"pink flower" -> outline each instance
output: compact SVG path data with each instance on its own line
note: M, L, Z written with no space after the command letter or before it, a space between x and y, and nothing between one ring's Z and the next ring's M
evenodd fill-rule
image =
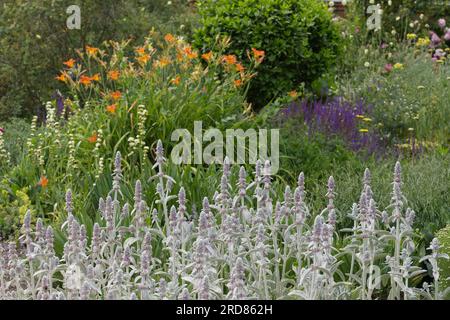
M2 135L5 131L3 127L2 129L0 126L0 132Z
M431 32L431 41L434 45L438 45L441 41L440 37L435 33L433 32Z
M386 64L384 67L385 71L389 73L390 72L393 70L393 65L391 64Z
M446 25L446 20L442 18L438 20L438 24L440 28L444 28Z
M450 29L448 29L444 36L445 41L450 41Z

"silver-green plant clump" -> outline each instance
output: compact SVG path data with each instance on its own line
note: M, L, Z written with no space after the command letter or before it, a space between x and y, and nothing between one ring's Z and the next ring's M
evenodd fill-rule
M406 200L402 193L401 167L399 162L395 167L391 205L383 211L377 208L369 170L365 170L361 195L348 214L353 222L353 228L337 230L337 221L346 217L335 206L335 180L330 176L327 188L328 205L322 212L314 214L308 209L303 172L299 176L297 186L293 188L287 186L282 197L275 196L270 175L270 162L258 162L251 180L243 166L239 171L236 185L231 185L232 169L229 161L225 158L221 181L213 198L205 198L199 214L189 211L185 190L181 187L177 195L172 192L176 181L164 172L166 161L162 144L158 142L156 150L156 174L148 183L155 183L159 199L152 203L146 203L143 194L144 182L135 182L134 203L124 203L121 187L123 177L120 152L115 157L111 192L98 202L102 223L94 223L92 234L77 220L70 189L66 194L67 218L61 229L66 239L62 256L57 256L54 246L54 230L37 219L33 226L30 212L25 216L19 245L13 242L0 244L0 299L264 299L442 299L450 289L439 287L439 259L449 259L439 252L439 243L435 238L429 248L430 254L423 257L416 257L413 228L414 212L406 207ZM418 288L413 280L424 274L422 261L427 261L431 267L433 282Z

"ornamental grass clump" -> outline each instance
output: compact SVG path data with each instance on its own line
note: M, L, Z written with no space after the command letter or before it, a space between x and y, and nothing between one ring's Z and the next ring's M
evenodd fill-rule
M224 160L221 180L214 197L204 199L199 215L189 209L189 200L183 187L174 195L173 188L177 182L166 173L167 162L161 140L156 147L155 175L148 181L136 181L133 203L125 202L122 194L123 174L121 153L116 153L111 191L99 200L99 216L91 230L78 219L71 189L66 192L66 218L61 228L65 242L62 254L58 254L55 248L55 229L45 226L40 218L36 219L30 211L25 215L19 243L0 243L0 299L9 299L269 299L441 299L449 289L439 287L439 269L437 261L449 257L440 253L438 240L433 240L430 246L430 255L419 258L414 246L413 220L414 212L406 208L406 201L401 190L402 185L400 164L396 163L391 204L384 212L378 209L371 186L371 176L369 170L364 173L363 188L358 202L354 204L349 214L353 221L353 227L339 231L336 227L343 213L335 207L336 186L333 177L329 177L326 196L329 203L321 213L309 212L302 172L294 189L288 186L282 194L274 193L270 163L258 161L253 174L249 175L242 166L236 174L228 158ZM434 282L419 288L424 271L418 262L429 261ZM157 200L147 203L143 191L150 184L156 184Z

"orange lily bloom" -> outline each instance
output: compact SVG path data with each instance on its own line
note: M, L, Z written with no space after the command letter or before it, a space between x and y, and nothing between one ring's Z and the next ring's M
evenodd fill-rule
M150 55L146 54L142 55L138 57L137 58L137 59L140 63L145 64L150 60Z
M172 83L176 85L180 85L179 84L181 80L181 77L179 76L177 76L177 77L171 80L171 84Z
M120 76L120 72L116 70L112 70L108 72L108 75L109 79L113 80L115 80L113 81L118 80L119 76Z
M234 55L225 55L223 58L223 59L227 64L231 65L236 64L237 60L236 56Z
M111 104L113 105L110 105L106 107L106 111L113 114L116 112L117 105L115 104Z
M201 58L202 57L205 61L210 61L210 60L212 57L212 52L210 51L207 53L202 54Z
M75 64L76 61L74 59L70 59L62 63L65 65L69 68L73 68Z
M184 52L188 57L189 59L193 59L197 57L199 55L195 52L191 50L193 49L189 46L188 46L184 48Z
M158 62L158 64L160 67L164 67L170 64L171 62L171 60L170 59L166 57L162 57Z
M290 97L295 98L299 97L298 96L298 95L297 91L293 90L288 93Z
M84 85L86 86L90 84L91 84L92 79L91 78L91 77L83 75L80 78L79 82Z
M49 181L45 176L41 176L40 181L39 179L38 185L44 188L47 187Z
M90 78L92 81L100 81L100 74L98 73L94 75Z
M98 137L96 133L93 134L93 135L88 138L87 139L89 143L94 143L96 142Z
M143 47L138 47L135 51L137 54L142 55L145 53L145 48Z
M168 33L170 34L166 34L164 38L166 42L167 41L168 43L172 43L175 41L175 37L172 34Z
M120 99L122 95L120 91L115 91L111 93L111 96L113 100L118 100Z
M262 50L258 50L254 48L252 48L253 54L256 60L256 61L260 63L264 59L265 55L265 51Z
M87 53L92 56L96 54L99 50L98 48L92 47L87 45L86 48Z
M242 84L242 80L240 79L236 79L238 80L234 80L234 84L236 87L240 87Z
M64 75L66 74L62 74L60 75L55 77L55 79L60 80L58 81L66 82L68 80L66 76Z
M237 63L235 66L237 71L239 72L243 72L245 69L243 65L241 63Z

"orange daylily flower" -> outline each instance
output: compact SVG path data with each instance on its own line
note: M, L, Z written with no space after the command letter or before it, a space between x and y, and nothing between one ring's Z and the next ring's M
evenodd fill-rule
M84 85L86 86L91 84L92 78L88 76L82 75L80 78L79 82Z
M189 59L193 59L197 57L199 55L195 52L191 50L193 49L189 46L188 46L184 48L184 52L187 56Z
M164 38L168 43L173 43L175 40L175 38L172 34L168 33L170 34L166 34Z
M177 76L177 77L171 80L171 84L172 83L176 85L180 85L179 84L181 80L181 77L179 76Z
M69 68L73 68L76 62L74 59L70 59L62 63L65 65Z
M288 93L290 97L295 98L299 97L298 96L298 95L297 91L293 90Z
M38 185L42 187L43 188L47 187L49 181L45 176L41 176L40 181L39 179Z
M138 61L142 64L146 64L150 59L150 55L146 54L142 55L138 57L137 58Z
M88 138L87 139L89 143L93 143L97 142L98 137L96 133L93 134L93 135Z
M223 58L223 59L227 64L231 65L236 64L237 60L236 56L234 55L225 55Z
M240 87L242 84L242 80L240 79L236 79L238 80L234 80L234 84L236 87Z
M115 91L111 93L111 96L113 100L118 100L120 99L122 95L120 91Z
M92 47L87 45L86 48L86 52L87 50L88 55L92 56L96 54L99 50L98 48Z
M98 73L96 74L94 74L90 79L93 81L100 81L100 74Z
M162 68L170 64L171 62L171 60L170 59L166 57L162 57L158 62L158 66L162 67Z
M210 61L210 60L212 57L212 51L210 51L207 53L202 54L202 56L201 56L204 60L209 61Z
M137 54L142 55L145 53L145 48L143 47L138 47L135 51Z
M256 60L256 61L260 63L264 59L265 55L265 51L262 50L258 50L254 48L252 48L253 54Z
M108 78L115 81L116 79L117 81L120 75L120 72L116 70L112 70L108 72Z
M65 74L61 74L61 75L55 77L55 79L60 81L65 82L68 80Z
M243 65L241 63L237 63L235 66L237 71L239 72L243 72L245 69Z
M115 104L111 104L113 105L110 105L106 107L106 111L113 114L116 112L117 105Z

